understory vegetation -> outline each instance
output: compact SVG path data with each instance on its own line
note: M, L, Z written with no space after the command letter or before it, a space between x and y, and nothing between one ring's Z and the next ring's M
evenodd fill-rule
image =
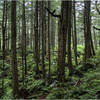
M100 55L100 50L97 51L97 55L93 57L89 59L88 60L86 64L83 61L82 54L83 48L82 46L78 48L78 50L80 54L79 60L79 64L78 66L74 66L76 70L71 78L69 76L69 72L67 67L65 71L66 75L66 80L65 82L61 82L57 81L56 77L57 73L57 66L56 61L57 57L56 53L53 53L54 56L52 60L51 71L52 72L51 75L52 76L50 82L48 82L48 79L37 79L37 77L41 77L42 76L41 72L39 75L41 76L36 76L35 73L36 65L35 67L35 62L33 62L34 56L31 52L31 50L29 50L29 52L27 56L28 70L27 76L25 76L25 84L23 89L22 80L22 75L20 64L21 66L21 57L19 53L18 56L18 64L19 76L18 74L19 80L20 95L22 98L33 99L31 98L38 99L74 99L72 98L81 99L86 99L90 98L91 99L95 99L100 98L100 56L97 56ZM11 67L10 62L10 55L8 55L7 54L5 66L6 64L5 71L5 80L4 78L5 84L4 83L5 88L5 91L3 95L2 91L2 87L0 87L0 93L1 99L13 99L12 88L12 80L11 69L8 69ZM0 69L0 78L2 74L2 69ZM48 62L45 62L46 64L46 66L48 66ZM0 65L2 65L2 62L0 62ZM40 65L40 71L41 69L41 63ZM0 79L0 83L1 85L1 81ZM46 59L44 60L46 61ZM73 62L74 64L74 61Z

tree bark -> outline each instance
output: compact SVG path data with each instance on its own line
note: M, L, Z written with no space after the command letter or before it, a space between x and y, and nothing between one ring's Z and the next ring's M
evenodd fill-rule
M94 38L94 42L95 48L97 51L97 42L95 29L93 27Z
M93 56L95 53L93 47L92 37L91 32L91 19L90 15L91 11L90 6L91 8L91 1L84 1L84 31L85 45L85 61L89 58Z
M42 2L41 6L42 10L42 70L44 80L46 76L44 75L46 75L45 72L46 74L45 69L45 64L44 59L45 55L44 42L45 42L44 39L44 1L40 1Z
M68 37L67 35L68 42L67 40L68 46L68 65L69 71L69 75L72 75L73 70L72 63L72 59L71 55L72 57L71 50L71 26L73 25L71 25L72 11L72 1L68 1L69 7L69 14L68 18L69 16L68 21L69 25L68 23L68 29L67 33Z
M66 50L66 40L68 28L68 18L69 14L68 16L69 12L69 7L68 9L69 5L68 1L66 2L67 1L62 1L61 10L61 16L59 20L59 26L58 41L58 80L63 81L64 81L65 77L65 64Z
M38 52L39 48L38 43L39 45L38 35L39 31L38 30L38 24L39 26L38 21L38 0L36 1L35 14L35 55L36 69L36 73L38 76L39 72L39 59Z
M76 14L75 5L75 1L73 1L73 17L74 27L73 25L74 29L74 50L75 60L76 66L78 64L77 59L77 37L76 24Z
M51 75L50 76L51 71L51 67L50 69L51 63L51 58L50 54L51 56L50 52L51 48L50 47L50 16L48 12L48 54L49 66L49 80ZM50 10L50 1L48 1L48 7Z
M18 75L17 62L16 49L16 1L12 1L11 4L11 51L12 55L11 53L12 61L12 68L13 82L13 93L15 97L18 97L19 93L18 80Z
M4 75L5 62L5 39L6 25L6 16L5 16L7 12L6 11L6 2L4 0L3 5L3 11L2 24L2 37L3 41L1 42L3 42L2 47L2 51L3 59L2 66L3 64L2 70L3 68L2 79L2 92L4 92L4 77L3 73Z

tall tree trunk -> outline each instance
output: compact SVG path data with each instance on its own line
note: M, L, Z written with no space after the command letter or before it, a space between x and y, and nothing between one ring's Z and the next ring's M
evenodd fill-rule
M6 2L4 0L3 5L3 12L2 25L2 37L3 41L1 42L3 42L2 47L3 61L3 62L2 66L3 64L2 70L3 68L2 79L2 92L4 92L4 75L5 61L5 35L6 27L6 23L5 25L6 21L5 22L6 18L5 20L6 16L5 16L7 12L6 11Z
M23 13L22 26L22 31L23 43L23 49L22 47L24 54L23 52L24 57L24 61L25 69L25 76L27 73L27 66L26 53L26 44L27 46L26 41L26 24L25 11L25 0L23 0Z
M41 9L41 2L38 2L38 12L39 16L38 14L39 18L40 19L38 19L40 24L38 26L38 59L40 64L40 55L41 43L41 34L42 32L41 31L42 27L41 29L42 23L41 17L42 19L41 14L42 16L41 12L42 14Z
M68 13L69 15L69 10L68 9L69 5L68 1L62 1L61 10L61 16L59 20L59 26L58 41L58 80L63 81L64 81L65 77L65 64L66 50L66 41L68 26L68 15L69 17Z
M38 0L36 1L35 14L35 56L36 68L36 73L38 76L39 72L39 68L38 61L39 63L38 54L38 46L39 48L38 43L39 45L38 40L38 32L39 34L38 29Z
M8 26L7 29L8 27L7 35L8 33L7 44L7 50L11 50L9 48L10 41L9 43L10 39L10 25L9 25ZM8 25L9 24L9 19L8 21ZM9 18L9 13L8 16Z
M12 55L11 53L12 59L12 68L13 82L13 92L14 96L18 97L19 92L18 81L18 75L17 62L16 49L16 1L12 1L11 4L11 51Z
M19 48L21 48L21 34L22 36L21 31L21 17L19 17L18 22L19 20L18 25L19 30L18 28L19 32L18 30L19 35L18 33L18 38ZM19 10L19 15L21 15L21 10L20 10L21 8L21 4L19 2L19 6L17 7L19 7L18 12Z
M51 58L50 54L51 56L50 51L50 14L48 12L48 53L49 65L49 78L50 80L50 75L51 69L50 71L51 62ZM48 1L48 9L50 9L50 1Z
M44 20L43 18L44 22L44 49L45 57L47 53L46 48L47 48L46 45L47 39L46 38L47 34L47 30L46 19L46 10L45 8L43 13L44 15ZM44 8L46 5L46 1L44 1Z
M53 51L54 51L55 45L55 40L56 28L56 22L55 18L51 17L51 28L50 26L51 31L50 29L51 37L50 35L51 39L50 37L51 42L51 46Z
M67 41L68 45L68 65L69 71L69 75L71 75L73 71L72 63L72 59L71 54L72 56L71 51L71 25L72 11L72 1L68 1L69 7L69 14L68 18L69 16L68 21L69 25L68 26L67 36L68 34L67 38L68 36L67 40L68 38L68 43Z
M0 52L2 49L1 48L2 44L1 39L2 35L0 35ZM0 32L1 32L1 31L0 30Z
M44 41L45 43L44 38L45 38L44 35L45 34L44 31L45 33L44 28L44 2L43 0L41 5L42 11L42 70L44 80L45 78L45 72L46 74L45 69L45 64L44 60L45 54Z
M74 50L75 60L76 66L78 64L77 59L77 38L76 25L76 14L75 5L75 1L73 1L73 17L74 27L73 25L74 29L73 28L74 32Z
M90 15L91 11L90 6L91 8L91 1L84 1L84 30L85 44L85 62L88 58L92 57L93 54L94 56L93 42L92 43L91 30L91 19Z
M24 84L25 75L27 74L27 67L26 54L26 44L27 46L26 41L26 24L25 11L25 0L23 0L23 4L22 17L22 73L23 81L23 86Z
M91 45L92 54L94 57L95 53L93 42L92 37L92 33L90 33L90 37Z
M97 42L95 29L93 28L94 40L95 49L97 50Z
M31 27L30 40L30 48L33 49L33 29L34 25L33 20L33 0L31 3L31 10L32 8L31 13Z

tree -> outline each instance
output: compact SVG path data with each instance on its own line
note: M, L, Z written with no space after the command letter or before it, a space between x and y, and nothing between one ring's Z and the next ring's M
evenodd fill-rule
M43 6L44 4L43 10L43 14L44 18L43 17L44 27L44 51L45 55L43 56L46 56L47 52L46 47L47 49L47 44L46 46L47 42L47 26L46 13L46 9L44 9L44 8L47 4L47 2L46 1L42 2L44 3Z
M12 70L13 84L13 93L15 97L18 97L19 93L18 79L18 75L17 62L16 48L16 1L11 1L11 55L12 61L11 59L12 66Z
M35 31L35 55L36 69L36 73L38 76L39 72L39 62L38 64L39 60L38 52L39 50L39 46L38 33L39 33L38 28L38 0L36 0L35 13L35 29L34 27Z
M2 70L3 68L2 79L2 92L4 92L4 76L5 62L5 39L6 33L7 19L7 2L4 1L3 4L3 10L2 23L2 36L3 42L2 49L3 59L3 63L2 66L3 64Z
M55 9L52 13L48 8L46 8L49 13L53 16L59 18L59 23L58 27L59 25L58 29L59 27L58 40L58 80L63 81L64 81L65 77L65 65L66 51L66 43L68 38L68 66L70 73L71 74L73 70L72 64L71 53L71 17L72 3L71 1L67 1L66 3L66 1L62 1L61 8L61 15L56 15L55 13Z
M21 34L22 30L21 26L22 28L21 21L22 17L21 16L22 12L21 11L22 6L21 8L22 5L19 1L18 3L18 17L19 15L18 20L18 24L17 22L18 26L17 24L18 28L18 40L19 48L21 48L21 44L22 40L21 42L22 38L21 35L22 37L22 32Z
M51 60L50 51L51 50L50 47L50 16L48 12L48 53L49 65L49 78L50 80L50 75L51 69L50 68L51 64ZM50 1L48 1L48 9L50 9Z
M75 5L75 1L73 1L73 29L74 33L73 37L74 47L74 51L76 66L78 62L77 61L77 38L76 25L76 12Z
M59 22L59 26L58 41L58 80L63 81L64 81L65 77L65 64L66 50L66 43L67 35L68 27L68 23L69 9L69 1L65 2L67 1L62 1L61 8L61 16L59 20L61 20Z
M51 31L50 29L51 37L50 35L51 39L50 37L51 43L51 48L54 52L55 45L55 41L56 33L56 19L53 17L51 17L51 29L50 27Z
M93 26L94 39L94 43L96 51L97 49L97 41L95 29Z
M46 76L45 65L44 59L45 57L45 42L44 44L45 40L45 38L44 40L45 36L44 33L45 35L44 31L45 33L44 28L44 1L42 1L41 4L42 16L42 70L44 80Z
M72 57L71 50L71 32L72 32L71 28L72 24L71 25L72 12L72 1L68 1L68 12L69 10L68 17L68 27L67 34L67 38L68 42L67 40L68 46L68 50L67 48L68 52L68 65L69 71L69 75L72 75L73 71L72 63L72 59L71 55Z
M33 21L34 17L33 15L34 11L34 10L33 6L34 8L33 2L32 0L31 5L31 27L30 40L30 46L32 50L33 48L33 46L34 42L33 44L34 37L33 39L34 35L33 37L34 33L34 28L33 30L34 24L34 19Z
M91 8L91 2L89 1L84 1L84 31L85 45L85 61L89 58L93 56L94 55L95 55L94 49L93 46L92 38L91 31L91 16L90 15L91 11L90 6Z
M23 86L24 84L25 75L27 74L27 67L26 54L26 24L25 11L25 0L23 0L23 4L22 17L22 75L23 79L22 77L23 81Z

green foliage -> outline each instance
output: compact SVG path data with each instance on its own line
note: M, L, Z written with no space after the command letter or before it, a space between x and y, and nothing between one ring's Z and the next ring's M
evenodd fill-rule
M64 90L61 88L60 88L56 87L58 88L53 88L50 92L46 98L49 99L62 99L63 98Z
M2 97L2 99L13 99L12 89L9 87L7 87L5 91L5 93Z
M45 84L44 80L36 80L31 83L33 84L27 84L27 90L30 92L34 92L32 91L36 92L34 91L40 91L41 89L41 87L42 89Z
M89 59L87 63L91 63L90 64L95 66L96 68L94 69L92 68L86 72L84 72L84 74L82 78L79 78L75 76L72 77L71 84L69 81L69 85L67 81L66 85L67 84L65 87L64 84L62 85L63 87L59 89L59 87L55 88L51 90L47 97L49 99L58 99L62 98L67 99L76 99L74 98L79 99L97 99L99 94L98 95L98 91L100 91L100 64L95 64L98 63L100 61L99 58L100 57L94 57L90 59ZM63 88L63 92L62 90Z
M31 99L35 98L34 99L44 98L51 99L75 99L73 98L80 99L94 99L98 98L98 91L100 91L100 85L99 87L100 81L100 57L98 54L100 53L98 49L97 54L97 55L87 60L87 62L85 63L81 60L83 60L83 57L84 47L80 45L78 45L78 51L80 55L78 58L79 65L75 67L76 71L76 72L72 77L69 77L69 72L68 67L65 68L65 74L66 82L61 82L63 83L56 81L55 83L55 81L57 77L57 52L52 53L53 56L51 60L51 83L49 84L48 85L47 80L43 80L41 79L35 80L34 78L35 74L36 64L35 66L34 56L31 50L29 50L27 57L28 73L25 77L24 83L25 81L25 87L24 85L25 90L29 92L29 94L27 98ZM12 83L11 78L12 80L11 70L11 66L9 62L10 58L11 60L10 56L7 56L6 62L5 65L5 73L7 73L7 75L5 78L5 85L4 83L5 88L5 92L3 96L0 98L5 99L13 99L12 92ZM21 55L22 54L18 53L18 58L19 82L19 87L20 89L23 88L22 81L22 70ZM48 58L45 58L46 70L47 73L48 71ZM2 69L0 69L0 76L2 73ZM88 69L87 71L83 71L84 68ZM0 59L0 64L2 67L2 62ZM41 63L39 66L39 67L41 71ZM82 75L80 78L79 74L83 74ZM81 83L77 84L79 80L81 81L79 82ZM74 59L74 54L72 54L72 55ZM75 63L74 60L73 58L73 63ZM67 63L67 58L66 60L66 65ZM51 85L53 84L54 86L52 87ZM0 79L0 83L1 85L1 80ZM69 78L70 78L72 79L70 80ZM1 86L0 87L1 89Z
M78 45L77 48L78 61L79 62L83 60L84 48L84 46L80 45Z

